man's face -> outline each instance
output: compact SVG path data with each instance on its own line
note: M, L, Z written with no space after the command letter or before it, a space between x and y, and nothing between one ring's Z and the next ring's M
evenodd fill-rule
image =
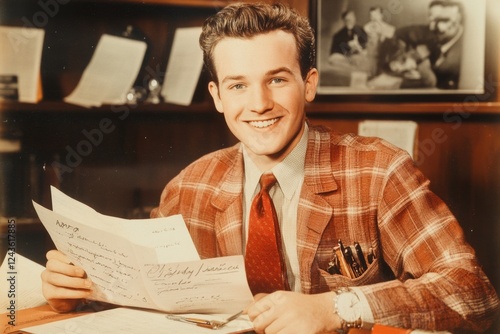
M348 12L344 18L344 22L346 27L349 29L353 29L356 23L356 14L355 16L354 12Z
M209 82L209 89L218 111L224 114L227 125L234 135L246 146L253 161L260 167L259 162L276 163L280 161L296 146L304 130L305 114L305 103L313 100L315 96L318 74L316 69L312 69L304 82L301 76L295 40L292 34L278 30L269 33L258 35L250 39L230 38L223 39L215 46L213 56L219 82Z
M461 26L461 14L459 8L455 6L443 6L438 5L432 6L429 10L429 24L431 31L435 32L440 42L444 43L451 40L454 36L458 33Z

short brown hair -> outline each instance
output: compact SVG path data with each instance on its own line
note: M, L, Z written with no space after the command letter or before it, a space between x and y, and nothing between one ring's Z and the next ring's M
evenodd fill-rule
M277 30L282 30L292 34L296 41L300 67L302 76L305 80L307 74L314 64L315 58L315 39L313 31L307 18L300 15L293 9L283 4L247 3L230 4L217 13L205 20L199 41L203 54L205 66L214 81L217 83L217 75L213 58L213 51L216 45L223 39L228 37L247 38Z

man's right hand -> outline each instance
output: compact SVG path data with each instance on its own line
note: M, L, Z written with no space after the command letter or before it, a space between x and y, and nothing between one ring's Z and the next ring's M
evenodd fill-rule
M92 282L86 277L86 273L83 269L72 264L64 254L56 250L52 250L46 253L47 260L46 269L41 273L42 283L42 291L44 296L51 307L58 312L68 312L74 310L78 305L81 302L91 294Z

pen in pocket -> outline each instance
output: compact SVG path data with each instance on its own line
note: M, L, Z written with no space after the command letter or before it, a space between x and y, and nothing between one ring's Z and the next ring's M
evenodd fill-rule
M349 265L354 276L355 277L360 277L363 272L362 268L360 266L354 257L350 246L346 246L348 247L345 247L344 254L346 261Z
M368 265L372 263L375 258L374 249L370 248L366 258L358 241L354 242L353 246L348 246L344 245L341 239L338 239L337 245L333 247L333 253L332 258L328 264L327 272L331 274L339 274L352 279L359 277L368 269Z
M354 245L355 250L361 267L363 270L363 271L367 270L367 264L365 259L364 254L358 242L355 242Z
M345 249L341 242L339 240L339 245L334 247L334 251L337 256L339 260L339 268L342 275L347 277L350 278L355 278L354 272L353 272L351 267L348 263L343 252Z
M340 266L337 254L336 253L334 249L332 258L329 263L327 269L328 273L332 275L335 274L341 275Z

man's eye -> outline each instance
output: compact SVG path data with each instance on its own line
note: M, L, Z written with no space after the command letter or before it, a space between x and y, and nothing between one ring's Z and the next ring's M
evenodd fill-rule
M236 85L232 85L230 88L230 89L239 90L243 89L244 87L244 85L242 84L234 84Z
M284 82L285 80L282 78L273 78L271 81L271 83L275 84L279 84Z

